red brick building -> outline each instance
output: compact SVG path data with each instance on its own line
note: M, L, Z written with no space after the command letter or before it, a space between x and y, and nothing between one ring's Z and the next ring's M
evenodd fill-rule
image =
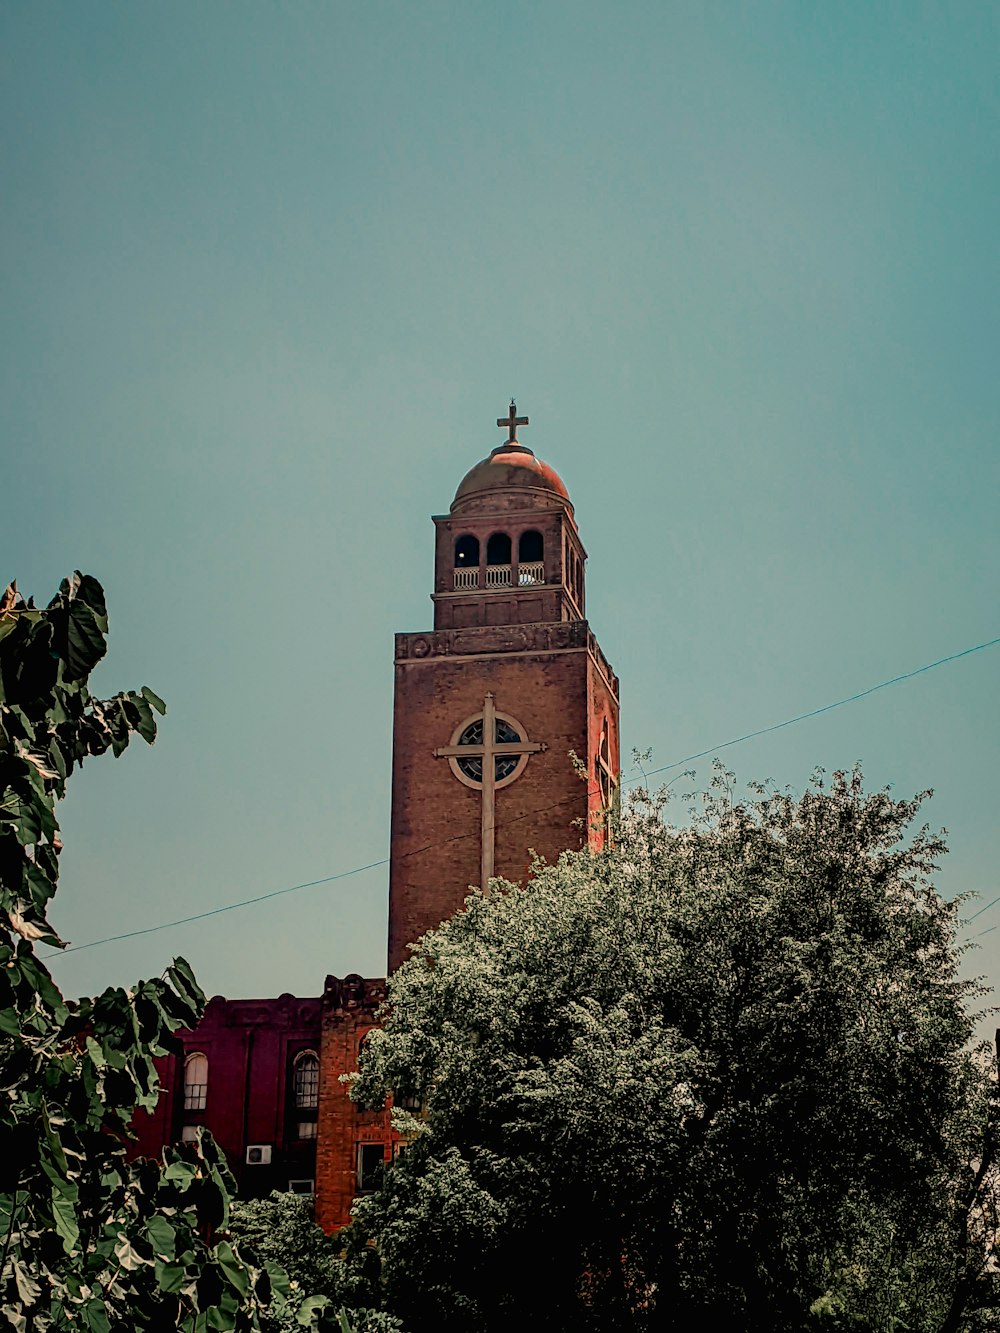
M298 998L285 994L276 999L231 1000L213 996L196 1031L180 1033L184 1053L157 1061L162 1093L154 1113L135 1116L136 1155L158 1155L164 1145L193 1137L199 1125L205 1126L221 1146L236 1177L241 1197L260 1197L275 1189L313 1194L318 1112L321 1001L317 998Z
M448 514L435 517L434 628L396 636L388 950L389 972L405 960L409 945L460 907L470 887L498 877L521 882L530 871L532 853L554 861L564 849L601 845L619 777L618 683L585 619L585 555L566 488L555 472L516 439L520 420L512 402L508 418L498 420L508 438L464 476ZM385 992L385 980L328 976L322 997L313 1000L213 1001L196 1032L182 1035L186 1055L164 1071L165 1092L156 1116L140 1128L142 1149L153 1151L200 1120L210 1128L227 1152L245 1194L315 1185L317 1220L329 1231L347 1223L352 1201L395 1147L386 1112L358 1112L339 1077L356 1068L358 1052Z

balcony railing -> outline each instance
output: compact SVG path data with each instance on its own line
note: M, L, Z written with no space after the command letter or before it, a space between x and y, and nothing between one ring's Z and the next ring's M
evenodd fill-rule
M485 580L483 585L487 588L506 588L512 586L512 565L485 565ZM518 585L522 587L545 583L544 561L521 563L518 568ZM454 567L454 590L473 590L480 587L480 566Z

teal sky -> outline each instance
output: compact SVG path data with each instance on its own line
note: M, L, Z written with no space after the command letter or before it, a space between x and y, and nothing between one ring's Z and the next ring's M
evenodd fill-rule
M87 765L64 804L65 868L53 920L77 944L379 861L387 854L393 633L431 624L432 514L446 511L461 475L500 440L493 422L513 394L532 422L522 437L565 478L587 549L589 618L622 680L623 740L663 765L1000 635L997 517L1000 404L1000 10L993 3L685 3L55 4L9 0L0 13L3 512L0 573L43 601L75 566L106 584L112 649L94 684L105 691L149 683L169 704L157 745ZM952 836L941 888L997 896L998 646L725 753L739 774L802 787L813 768L864 765L869 784L937 791L926 816ZM158 973L173 952L188 956L209 994L318 994L326 972L383 973L387 875L384 867L201 923L69 955L52 966L70 993ZM1000 982L1000 928L982 936L968 966ZM999 906L968 931L1000 925Z

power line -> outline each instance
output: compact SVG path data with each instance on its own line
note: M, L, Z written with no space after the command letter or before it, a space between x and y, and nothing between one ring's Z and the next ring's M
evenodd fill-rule
M311 881L283 888L203 912L153 926L115 935L50 953L46 957L61 956L107 943L130 939L198 921L304 889L346 878L389 863L387 858L343 872Z
M882 682L843 699L749 733L645 773L642 780L763 735L768 734L862 699L876 692L1000 643L997 637ZM269 892L186 917L133 931L117 934L60 950L54 950L43 957L53 958L115 942L135 938L192 923L298 891L343 879L389 864L387 857L336 874ZM564 800L531 810L505 821L505 827L522 820L579 801L579 792ZM475 835L474 831L452 835L405 854L406 859ZM971 917L971 921L1000 902L999 896ZM596 794L597 787L588 789L588 796Z
M650 770L649 776L709 755L751 739L765 735L862 699L880 690L907 680L969 655L1000 643L999 637L948 656L911 671L882 682L850 696L783 721L746 734L656 769Z
M966 925L970 923L1000 902L1000 897L999 895L966 919Z

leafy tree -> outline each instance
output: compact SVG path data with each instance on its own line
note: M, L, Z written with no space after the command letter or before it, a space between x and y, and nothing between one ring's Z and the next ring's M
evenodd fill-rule
M187 964L178 957L159 979L141 982L128 991L114 986L95 999L66 1000L35 951L36 944L63 945L46 916L57 885L61 844L55 807L74 768L92 755L122 753L135 733L152 744L163 702L147 687L99 701L88 692L88 675L106 651L107 616L102 588L93 578L76 573L44 610L22 601L12 584L0 602L0 1140L0 1313L17 1332L182 1329L185 1333L258 1328L258 1313L288 1286L277 1266L258 1269L245 1263L224 1236L233 1181L219 1150L208 1135L158 1161L126 1162L128 1126L136 1106L152 1108L158 1095L153 1059L168 1051L174 1030L197 1023L205 1000Z
M359 1253L351 1263L345 1262L343 1234L330 1236L314 1223L310 1203L300 1195L273 1192L269 1198L233 1202L228 1230L242 1250L251 1249L257 1258L281 1264L290 1280L292 1290L325 1296L333 1307L347 1308L354 1333L393 1333L403 1327L394 1316L369 1308L373 1295L372 1270L377 1271L377 1256L370 1251ZM290 1303L280 1301L277 1308L261 1318L262 1333L295 1333L302 1328Z
M995 1072L986 1050L969 1049L975 1019L966 1006L983 990L958 978L957 905L941 900L931 881L945 843L926 828L907 834L922 802L864 792L859 772L816 778L802 798L759 786L747 804L733 803L729 775L721 772L684 827L668 826L659 799L633 806L609 852L566 854L522 887L497 883L432 933L391 981L383 1028L367 1041L352 1096L375 1107L389 1092L422 1099L424 1116L393 1113L412 1141L379 1189L356 1206L356 1227L378 1242L389 1303L413 1330L495 1331L517 1325L564 1330L739 1328L948 1331L998 1326Z

